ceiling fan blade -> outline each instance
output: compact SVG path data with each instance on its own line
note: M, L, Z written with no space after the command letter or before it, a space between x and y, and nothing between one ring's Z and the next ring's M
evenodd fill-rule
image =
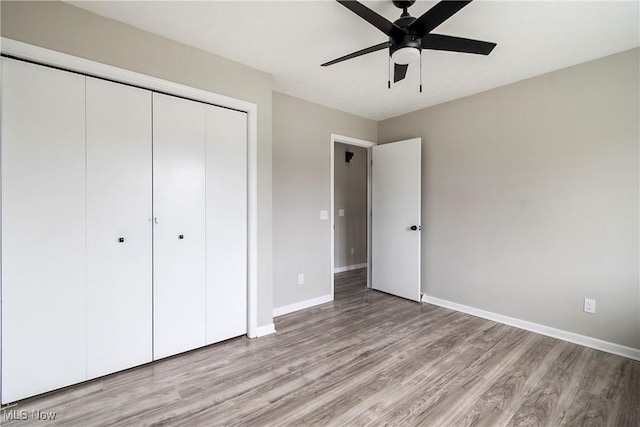
M420 37L423 37L471 2L471 0L465 1L441 1L418 18L407 27L408 31L414 33Z
M361 56L370 53L378 51L389 47L389 43L388 41L357 51L352 53L322 64L320 66L327 66L335 64L343 61Z
M408 66L409 65L406 65L394 64L394 83L396 83L401 80L405 78L407 72Z
M388 36L393 37L397 37L405 35L407 33L401 28L377 13L357 1L349 0L336 0L341 4L380 30Z
M428 34L422 38L422 45L423 49L440 50L487 55L495 48L496 43L482 41L438 34Z

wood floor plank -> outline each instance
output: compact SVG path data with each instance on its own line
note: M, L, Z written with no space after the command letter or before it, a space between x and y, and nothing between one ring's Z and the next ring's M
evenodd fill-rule
M527 334L512 328L503 336L503 340L489 352L477 347L464 345L462 349L479 348L480 354L468 366L456 360L450 378L444 377L438 379L431 393L424 393L416 399L420 406L403 419L396 414L389 418L400 419L403 424L418 425L424 425L428 423L435 425L450 425L459 413L465 412L495 378L501 370L515 362L516 358L528 350L529 342L523 339ZM430 396L426 401L425 396Z
M624 388L622 388L619 398L619 403L616 407L615 416L615 425L624 426L640 426L640 371L638 368L638 362L630 361L625 361L621 372L624 379Z
M417 303L367 289L365 269L336 274L335 301L275 318L277 334L257 339L238 338L31 399L2 410L56 411L54 422L1 420L3 426L55 425L74 426L269 426L471 426L542 425L640 427L640 362L586 348L433 305Z
M527 349L514 362L510 369L503 370L501 374L484 392L465 413L451 423L455 425L503 425L510 417L506 416L522 404L521 399L529 383L539 377L543 371L549 367L549 363L558 355L551 350L556 346L557 341L543 336L532 334L527 334Z
M579 375L580 370L584 367L584 357L588 350L583 347L574 344L562 343L564 348L552 366L541 379L534 389L527 394L526 400L516 412L506 426L529 425L553 425L558 422L554 415L560 411L559 406L566 400L565 396L573 391L572 382L574 375Z

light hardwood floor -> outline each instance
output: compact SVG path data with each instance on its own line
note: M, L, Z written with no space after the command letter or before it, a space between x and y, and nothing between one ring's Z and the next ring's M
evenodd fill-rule
M336 301L276 318L276 335L253 340L239 338L19 403L6 410L56 412L56 419L39 425L123 425L217 426L222 425L273 426L360 426L364 425L429 426L624 426L640 427L640 362L619 357L428 304L419 304L366 289L364 269L336 275ZM3 419L0 424L24 426L37 423L30 421L7 422Z

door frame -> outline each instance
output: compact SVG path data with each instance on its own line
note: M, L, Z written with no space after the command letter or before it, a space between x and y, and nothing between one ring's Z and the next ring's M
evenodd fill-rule
M367 148L367 242L367 287L371 289L371 148L379 144L374 142L332 133L330 137L330 237L330 287L332 299L334 298L335 292L335 282L334 278L335 262L335 220L334 216L335 204L335 144L340 143Z
M154 77L52 50L3 37L0 40L2 54L31 62L62 69L112 81L207 103L248 113L247 114L248 157L247 187L248 215L247 233L248 237L247 266L247 337L253 338L274 332L272 324L259 327L257 317L258 309L257 296L258 278L257 259L258 253L257 174L257 119L258 109L256 104Z

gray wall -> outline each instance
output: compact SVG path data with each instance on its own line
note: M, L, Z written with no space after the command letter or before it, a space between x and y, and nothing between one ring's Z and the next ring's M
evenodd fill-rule
M366 263L367 249L367 148L349 145L341 143L336 143L334 157L334 219L335 223L334 238L334 267L347 267ZM348 164L345 160L345 154L348 150L355 155ZM339 212L342 208L344 216L339 216Z
M390 141L419 136L423 139L422 162L423 292L435 297L640 349L639 224L639 50L635 49L465 98L379 122L379 141ZM597 299L597 313L593 315L582 312L583 297Z
M376 122L324 107L283 94L273 92L273 165L274 297L274 307L279 307L330 294L330 224L328 220L320 220L320 210L330 210L330 137L332 133L373 141L377 141L377 126ZM299 273L305 274L305 284L298 285L297 278Z
M252 102L258 104L258 326L272 323L272 152L272 116L271 109L272 81L270 75L201 50L187 46L60 2L15 2L1 1L1 32L2 36L84 58L220 94Z

